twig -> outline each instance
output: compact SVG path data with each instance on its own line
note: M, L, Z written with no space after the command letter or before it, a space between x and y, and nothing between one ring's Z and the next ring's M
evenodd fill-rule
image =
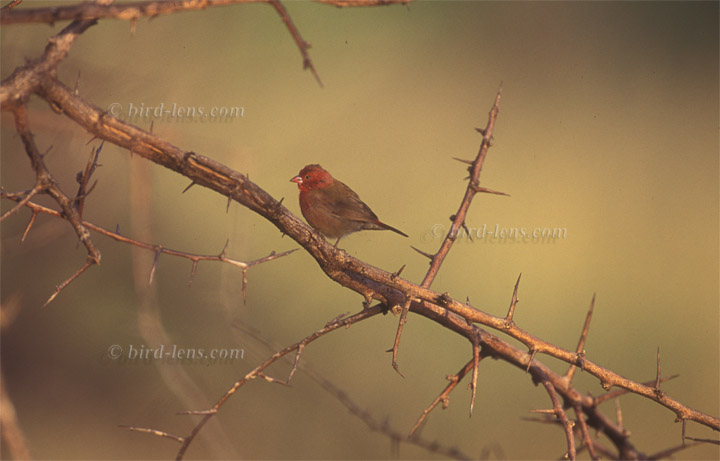
M449 404L449 395L452 391L475 364L474 357L462 368L458 372L457 374L447 376L447 378L450 382L443 390L423 412L413 427L410 432L409 437L413 436L425 420L429 414L438 404L442 402L444 410Z
M161 245L144 242L124 236L118 232L110 231L87 221L80 221L84 227L114 240L154 252L156 256L151 271L149 283L152 283L160 254L165 254L182 258L192 261L190 284L196 272L197 266L200 261L213 261L225 263L241 268L243 272L243 288L247 283L247 270L251 267L289 255L298 249L294 249L278 253L272 251L269 255L246 262L225 256L225 247L219 255L208 255L196 254L168 248ZM59 218L64 218L61 213L30 201L23 204L33 212L33 216L23 237L24 238L38 213L42 213ZM0 191L0 197L17 201L21 200L15 195ZM68 282L66 281L62 286L64 287ZM77 277L77 272L72 278ZM58 292L53 295L54 299Z
M62 290L92 265L100 263L101 256L90 237L89 231L83 226L81 218L73 205L73 201L63 193L58 184L50 173L45 164L43 158L34 142L34 137L29 128L25 105L18 105L13 108L16 128L23 142L27 154L30 159L32 167L35 172L37 180L36 187L53 197L63 211L63 217L71 224L79 239L87 249L87 259L85 264L69 278L56 288L56 290L43 305L48 305ZM25 201L25 205L31 202Z
M397 358L399 346L400 339L407 317L412 299L407 299L403 305L401 311L393 347L392 350L392 367L400 376L405 377L399 370L397 362Z
M38 183L31 190L24 193L22 199L18 200L17 204L10 209L5 212L0 218L0 222L4 221L8 217L12 215L22 208L36 195L44 190L43 184ZM5 194L8 196L12 195L17 196L22 194Z
M445 446L439 443L430 441L418 436L408 437L403 433L392 428L387 422L381 423L374 418L369 412L363 409L349 397L347 393L328 380L306 363L299 364L297 354L288 381L288 383L295 370L300 369L323 389L335 398L355 416L365 423L367 427L386 436L392 441L396 443L402 442L418 446L430 452L438 453L447 457L460 460L470 459L470 457L457 448ZM270 343L266 338L246 325L238 325L245 335L252 337L270 351L277 350L278 346ZM343 315L331 320L328 324L338 321Z
M85 169L82 173L78 173L77 179L79 184L78 192L75 198L75 205L78 212L78 216L82 218L83 211L85 200L97 183L96 181L88 190L88 185L91 177L98 165L98 159L104 144L104 140L97 149L92 149Z
M576 458L576 453L573 429L574 425L567 417L566 413L563 408L558 397L556 390L552 383L548 379L543 379L542 383L551 399L553 406L552 411L561 422L566 435L568 450L567 454L570 459L574 461Z
M350 317L340 320L325 327L306 337L300 341L277 352L263 362L237 382L217 401L213 407L204 411L204 416L193 429L189 435L183 438L183 443L176 456L178 460L182 459L187 449L203 426L208 422L234 393L242 386L249 381L260 376L265 369L286 355L303 347L323 336L335 330L358 322L381 313L383 308L377 306L364 309L360 312ZM187 412L187 414L199 414L196 412Z
M499 104L502 92L502 84L497 92L495 101L490 111L487 125L485 129L480 149L472 165L470 178L465 193L458 210L455 214L452 226L448 232L439 249L432 259L431 265L424 278L420 286L427 288L431 285L454 242L462 223L464 223L467 212L474 197L484 162L485 157L490 146L490 140L492 136L496 119L499 111Z
M62 283L56 287L55 291L46 301L42 306L44 307L51 303L60 293L60 292L81 275L90 267L97 263L89 257L88 258L84 265L79 269L72 275Z
M598 405L608 400L613 399L618 397L633 392L629 389L616 389L618 390L611 391L597 397L595 399L596 404ZM640 385L649 387L654 385L656 382L656 380L652 380L639 383ZM679 375L678 374L663 378L659 381L662 383L679 377Z
M485 130L481 146L475 159L470 168L471 176L463 198L456 214L451 218L453 222L451 227L437 252L433 256L413 247L417 251L431 259L430 266L420 286L421 288L429 288L433 282L439 270L456 239L460 228L464 227L467 232L465 225L465 218L473 198L477 192L479 178L492 135L496 118L499 111L499 105L502 89L502 84L497 92L494 104L490 112L487 126ZM396 359L400 339L407 314L404 308L400 318L393 348L393 368L399 373Z
M584 414L581 407L577 404L574 404L573 407L576 415L576 419L578 422L580 427L581 435L583 442L583 446L587 448L589 453L592 460L598 460L599 458L595 450L594 444L590 436L587 424L584 417Z
M11 2L5 5L0 9L4 11L6 10L10 10L21 3L22 3L23 0L11 0Z
M268 0L282 18L295 42L303 58L303 69L309 69L318 83L320 87L324 86L311 60L307 50L310 48L310 44L303 39L300 34L299 31L292 21L284 5L278 0Z
M157 430L155 429L139 427L124 425L117 426L123 428L130 430L130 431L146 433L160 437L168 438L175 441L179 443L183 443L184 439L182 437L178 436L162 431Z

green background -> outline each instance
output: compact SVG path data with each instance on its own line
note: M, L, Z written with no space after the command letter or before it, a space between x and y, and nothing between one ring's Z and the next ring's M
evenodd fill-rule
M128 21L106 19L82 34L59 69L59 77L84 98L100 108L123 107L123 118L147 130L151 119L128 119L128 106L243 107L243 117L228 121L154 119L152 132L179 147L207 155L245 174L299 215L296 186L287 181L307 163L319 163L358 192L382 220L410 234L410 240L389 232L364 232L345 238L340 246L355 257L392 272L407 264L402 276L419 283L428 264L409 245L434 253L440 242L432 230L448 224L464 193L466 168L451 157L474 158L482 138L473 128L483 126L501 81L503 86L500 114L481 180L483 186L509 193L511 197L480 195L474 202L466 222L472 228L565 228L566 238L545 240L459 239L432 287L494 315L505 315L517 276L522 273L516 320L520 327L563 348L574 349L592 296L598 295L586 349L588 358L636 382L654 379L656 350L661 349L663 375L680 374L662 387L673 399L717 417L719 410L718 4L714 2L415 2L408 6L344 9L304 2L285 3L309 50L325 88L302 68L302 57L278 14L267 4L247 4L138 20L134 34ZM190 261L162 255L152 288L170 342L184 348L243 348L244 359L222 364L140 363L106 358L110 345L145 346L140 305L153 253L135 257L130 246L95 235L103 260L60 294L48 308L40 308L55 287L86 260L68 223L41 215L24 243L19 242L31 213L25 210L2 223L2 303L20 306L19 316L2 334L2 369L32 455L38 458L172 458L178 448L172 441L122 430L118 425L151 427L183 435L191 429L191 418L176 413L205 407L271 353L312 333L338 314L360 310L362 297L330 281L303 250L250 270L246 305L241 301L241 270L225 264L202 262L189 288ZM105 228L186 252L217 254L229 238L228 256L247 261L298 246L264 219L210 191L196 187L181 195L189 180L106 143L84 218ZM318 459L439 458L443 457L403 443L396 452L387 436L372 431L304 373L298 371L290 388L255 380L238 391L188 452L188 458ZM405 433L472 353L468 342L424 319L411 314L401 340L399 377L389 365L397 319L383 315L324 337L306 348L301 360L334 384L377 420ZM546 393L521 371L491 359L481 364L475 413L468 419L469 392L464 382L452 393L448 410L435 409L423 430L422 437L458 448L471 457L522 459L557 458L567 449L561 429L526 421L530 410L550 407ZM34 96L28 116L40 150L52 148L46 162L67 194L76 192L75 176L98 141ZM681 443L681 428L672 412L635 395L621 398L624 421L638 450L650 454ZM2 78L27 59L39 57L48 38L68 23L2 26ZM11 192L31 188L34 179L9 113L2 112L2 186ZM197 383L199 394L184 401L172 392L172 374L184 372ZM676 459L718 459L718 447L707 445L678 452ZM603 393L598 381L578 372L574 382L579 392ZM718 438L711 430L689 422L688 436ZM130 200L131 189L149 208L149 223ZM284 380L290 366L277 364L268 374ZM541 355L540 360L562 373L567 365ZM255 330L274 345L267 349L245 329ZM616 411L611 401L602 408L612 420ZM25 1L21 7L48 5Z

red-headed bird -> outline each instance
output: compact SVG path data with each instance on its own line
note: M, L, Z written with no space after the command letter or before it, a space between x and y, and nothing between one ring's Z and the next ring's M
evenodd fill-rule
M298 184L299 192L299 202L302 213L308 223L316 230L328 238L336 238L335 247L339 243L340 239L348 234L362 230L390 230L403 236L408 237L405 233L380 221L373 211L358 196L355 192L342 182L335 179L318 164L311 164L304 167L297 175L289 180Z

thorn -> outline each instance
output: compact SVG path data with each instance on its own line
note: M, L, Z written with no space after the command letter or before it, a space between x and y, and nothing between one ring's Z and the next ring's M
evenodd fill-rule
M413 246L410 247L420 254L426 257L432 261L434 259L434 255L432 255L421 250Z
M225 258L226 254L226 251L229 245L229 238L227 238L225 243L224 246L219 255L220 258Z
M191 286L195 276L199 260L193 260L192 268L191 271L191 275L188 282L188 287L190 287Z
M83 266L66 280L62 283L56 287L56 290L48 299L43 305L42 307L45 307L53 301L61 291L82 274L86 270L92 265L97 263L97 261L88 256L88 258Z
M81 74L79 70L78 73L76 80L75 85L73 92L74 95L77 96L79 95L79 90L80 78Z
M682 442L683 446L685 446L686 434L686 419L683 418L682 421Z
M398 364L394 361L393 360L392 366L395 371L403 378L405 378L405 377L399 370Z
M247 278L247 267L242 270L243 279L242 277L242 288L243 304L246 305L246 298Z
M535 349L531 349L530 353L530 357L528 361L528 363L526 367L526 373L528 373L534 359L537 353L537 350Z
M463 159L455 157L451 157L455 160L462 163L470 165L473 165L473 161Z
M513 325L513 318L516 306L519 301L519 299L517 295L522 273L520 273L514 287L510 305L506 316L504 325L507 330Z
M190 410L182 412L176 413L179 415L208 415L215 414L217 413L217 409L209 409L207 410Z
M657 358L656 356L657 364L657 368L655 385L654 389L657 395L661 392L659 387L660 385L661 374L660 359L660 348L658 345L657 350Z
M470 417L472 417L474 406L475 398L476 400L477 382L479 369L480 355L479 356L480 350L477 337L473 338L473 370L472 379L470 384L471 390Z
M620 404L620 400L621 399L618 398L614 399L615 403L616 417L616 422L619 428L624 432L626 432L623 422L623 417L621 408Z
M595 303L596 296L594 293L589 308L576 350L577 364L571 364L565 375L568 381L572 381L577 366L583 371L585 371L585 352L584 348L588 334Z
M151 285L153 281L154 277L158 264L160 255L163 251L162 246L157 246L159 247L156 247L155 255L152 267L150 272L149 277L148 285Z
M196 182L193 180L181 193L183 194L189 190L189 189L195 185L196 185Z
M554 409L533 409L529 411L531 412L529 413L544 414L551 414L557 417L556 412Z
M33 210L33 215L32 215L25 230L21 239L21 243L24 242L38 214L38 211Z
M487 193L496 195L509 196L511 195L509 194L484 187L477 185L471 185L471 189L477 193Z
M326 328L334 324L339 321L344 317L349 314L349 312L345 312L345 313L340 314L327 322L326 321L325 328Z
M399 270L392 274L391 277L393 279L394 279L400 276L400 275L406 266L404 263Z
M461 225L464 230L465 231L468 238L471 242L473 241L472 236L469 230L466 225L465 221L463 221L462 225Z
M231 204L232 200L232 197L228 197L227 203L226 206L226 215L229 211L229 208Z
M301 343L298 347L293 366L289 374L286 382L287 382L288 386L290 382L296 371L298 367L300 356L306 345Z

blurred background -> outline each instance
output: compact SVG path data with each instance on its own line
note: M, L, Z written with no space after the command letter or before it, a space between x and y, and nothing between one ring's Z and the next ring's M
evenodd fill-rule
M266 4L247 4L138 20L133 34L129 21L103 20L83 34L59 69L59 78L86 100L183 148L207 155L243 173L299 215L296 185L287 181L308 163L319 163L358 192L382 220L410 234L410 240L389 232L361 232L340 243L349 254L391 272L407 264L402 276L419 283L428 263L409 246L435 253L464 192L466 168L451 157L474 158L498 86L503 85L500 113L480 184L512 196L479 195L466 220L475 235L457 242L433 286L494 315L505 315L517 276L522 273L515 321L528 332L567 349L575 348L592 295L598 294L586 348L588 358L637 382L654 379L659 346L663 376L681 375L661 386L670 396L695 409L719 415L718 3L714 2L416 2L406 6L343 9L306 2L286 2L289 14L305 40L324 87L302 68L301 54L277 12ZM190 287L190 261L162 255L151 287L147 282L154 255L94 234L103 259L61 293L47 308L40 308L55 288L82 265L87 255L67 222L40 215L24 243L19 242L32 213L25 209L2 223L2 305L15 319L2 332L2 370L32 457L60 459L169 459L179 447L170 440L127 431L118 425L151 427L185 436L193 419L176 413L211 406L233 383L276 351L310 334L338 315L361 310L361 297L329 280L304 251L250 269L246 305L241 296L242 271L229 265L202 261ZM96 187L85 203L85 220L133 238L192 253L217 255L229 239L228 256L245 261L299 247L262 218L200 186L181 194L189 180L107 143L100 156ZM287 387L256 380L241 388L191 446L187 458L324 459L446 458L405 443L396 448L385 435L373 431L301 370ZM389 366L397 318L383 315L326 336L305 349L301 361L339 388L378 421L404 434L472 354L468 342L424 319L411 314L402 337L399 361L404 380ZM550 407L547 396L522 371L489 359L481 364L474 415L468 418L469 391L464 383L452 393L448 410L435 409L420 435L475 458L537 459L561 457L567 448L560 428L528 421L530 410ZM33 96L29 116L36 142L66 194L76 192L75 176L99 141ZM635 395L619 400L632 443L648 455L681 443L681 428L672 412ZM2 78L29 59L40 56L48 38L68 23L2 26ZM2 112L2 185L8 192L30 189L35 181L9 113ZM239 349L243 358L223 361L131 360L130 351L162 345L190 350ZM154 117L156 107L240 109L237 117ZM675 459L718 459L718 446L705 445L678 452ZM556 238L500 238L489 233L496 229L555 232ZM574 382L580 392L603 394L598 381L578 372ZM718 434L689 422L686 435L716 439ZM285 380L290 365L277 363L267 374ZM552 369L564 373L567 364L539 356ZM20 8L67 4L24 2ZM610 401L602 409L613 419L616 410ZM108 357L115 344L122 350L118 359Z

